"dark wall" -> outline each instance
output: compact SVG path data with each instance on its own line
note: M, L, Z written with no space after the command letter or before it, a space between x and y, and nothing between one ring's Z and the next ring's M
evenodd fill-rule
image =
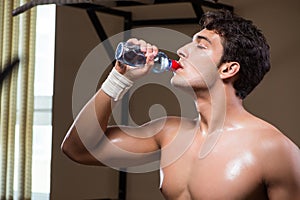
M118 175L117 171L104 167L91 167L79 165L71 161L60 152L60 145L67 131L73 120L72 111L72 92L77 73L82 63L91 50L95 48L100 42L85 12L79 9L59 6L57 10L56 41L55 80L53 115L53 151L52 168L51 199L59 200L70 199L117 198ZM300 146L300 138L297 125L298 119L300 96L298 92L300 83L298 76L300 72L298 59L300 50L300 29L298 25L300 20L299 1L279 2L274 1L246 0L242 1L224 0L223 2L234 6L237 13L254 21L264 32L271 46L272 67L271 71L245 102L246 108L253 113L274 124L296 143ZM160 113L182 114L188 116L195 116L195 112L190 99L180 99L185 106L186 111L181 112L174 102L174 109L168 107L165 111L153 106L149 115L146 110L142 110L146 104L149 108L155 102L143 100L145 95L154 96L160 95L164 101L161 105L168 105L166 99L171 98L173 94L168 94L167 89L162 87L156 90L144 90L142 95L135 95L131 102L130 112L134 113L133 120L137 123L142 123L152 117L159 117ZM163 199L158 189L159 179L157 171L144 174L129 174L128 179L127 197L131 200L150 199ZM167 5L158 7L152 6L145 8L131 7L134 19L144 19L156 17L187 17L194 16L191 6L187 4L181 4L171 6ZM98 14L104 26L106 31L111 36L124 30L122 18L106 14ZM189 35L196 33L198 25L179 25L177 26L164 26ZM168 79L168 75L163 75L164 82ZM90 96L86 96L82 102L87 101ZM121 117L117 111L116 118ZM161 94L156 93L161 90ZM101 68L101 62L98 67Z

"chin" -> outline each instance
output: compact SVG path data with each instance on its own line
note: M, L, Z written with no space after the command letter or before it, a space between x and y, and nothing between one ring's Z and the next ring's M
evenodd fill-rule
M173 77L171 80L171 85L174 87L184 91L188 93L193 95L194 94L194 90L191 84L190 84L184 79L180 77Z
M192 81L192 79L187 79L184 77L180 75L176 75L178 74L174 75L171 79L171 85L175 86L173 87L184 88L191 88L192 90L192 86L191 83L195 81Z
M171 81L171 85L175 87L182 87L187 85L187 82L181 77L177 75L176 75L172 77L170 83Z

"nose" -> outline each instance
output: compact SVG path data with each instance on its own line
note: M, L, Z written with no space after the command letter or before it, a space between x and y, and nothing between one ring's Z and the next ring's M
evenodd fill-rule
M188 53L187 48L188 45L186 45L182 47L177 50L177 55L181 58L187 58L188 57Z

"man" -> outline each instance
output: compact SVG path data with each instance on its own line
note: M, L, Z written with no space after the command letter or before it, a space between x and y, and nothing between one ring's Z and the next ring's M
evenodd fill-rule
M206 13L200 22L201 30L195 34L192 41L178 50L179 61L181 68L175 71L171 81L172 85L185 91L194 97L196 106L199 113L199 119L193 120L176 117L167 117L153 121L139 127L108 127L108 121L115 101L121 99L123 94L128 90L135 80L147 74L153 64L153 59L158 51L157 47L137 39L131 39L127 41L141 46L141 51L145 53L147 60L144 68L135 68L117 62L113 70L101 88L82 110L71 127L62 145L63 152L73 160L82 164L101 165L105 164L122 167L129 167L153 161L153 157L160 158L161 172L161 191L166 199L258 199L287 200L300 199L300 153L299 148L273 126L247 112L243 107L243 100L255 87L259 83L270 68L269 47L263 35L251 22L225 11ZM178 137L184 145L180 146L175 142ZM95 115L96 121L90 118ZM121 166L124 161L126 166ZM123 152L115 149L123 149Z

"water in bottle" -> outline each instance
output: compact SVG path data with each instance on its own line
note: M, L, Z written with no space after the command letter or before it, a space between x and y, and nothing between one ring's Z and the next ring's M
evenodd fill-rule
M115 58L122 63L132 66L137 67L142 67L144 66L146 62L146 58L144 54L140 49L140 47L141 46L130 43L120 42L122 43L119 43L115 52ZM179 68L180 68L180 66L178 62L174 60L168 58L166 54L160 51L155 57L154 60L154 65L152 69L153 72L158 73L171 70L175 70Z

